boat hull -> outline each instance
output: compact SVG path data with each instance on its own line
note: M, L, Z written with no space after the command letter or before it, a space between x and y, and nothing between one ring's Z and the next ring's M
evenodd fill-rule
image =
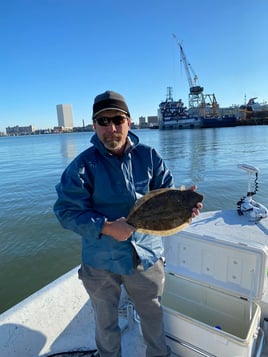
M160 122L160 126L158 127L162 130L177 129L193 129L200 128L201 126L201 120L198 118L186 118L184 119L181 118L177 119L162 119Z
M237 120L235 116L221 116L223 117L209 118L201 118L201 128L208 128L227 127L233 127L237 125Z

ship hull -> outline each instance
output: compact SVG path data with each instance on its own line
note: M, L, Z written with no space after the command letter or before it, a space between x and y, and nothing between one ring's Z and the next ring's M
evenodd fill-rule
M202 118L201 121L201 128L208 128L227 127L232 127L237 125L237 120L235 116L221 116L223 117L209 118Z
M179 118L178 120L174 119L170 120L161 119L159 128L163 130L176 129L191 129L200 128L201 126L201 120L198 118L184 118L186 119Z

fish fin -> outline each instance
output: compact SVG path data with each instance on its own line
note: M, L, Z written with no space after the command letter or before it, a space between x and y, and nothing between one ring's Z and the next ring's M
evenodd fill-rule
M153 230L138 228L135 230L138 232L148 234L152 234L162 236L169 236L174 234L184 229L188 226L189 226L190 221L182 224L178 227L167 230L161 230L163 231L157 230Z

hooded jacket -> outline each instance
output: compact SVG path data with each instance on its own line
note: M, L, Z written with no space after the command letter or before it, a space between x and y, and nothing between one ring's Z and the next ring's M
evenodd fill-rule
M54 211L59 221L64 228L74 231L82 237L82 262L95 268L108 270L118 274L131 274L135 266L135 260L136 252L144 269L148 269L160 258L163 253L162 237L135 232L128 240L121 242L116 240L112 237L101 233L102 228L106 220L112 221L122 217L126 217L138 198L154 189L169 187L173 187L173 178L162 159L156 150L146 145L140 144L137 136L129 131L128 136L130 144L122 157L114 156L106 150L96 134L91 139L92 146L77 156L63 172L60 183L56 187L58 198L54 206Z

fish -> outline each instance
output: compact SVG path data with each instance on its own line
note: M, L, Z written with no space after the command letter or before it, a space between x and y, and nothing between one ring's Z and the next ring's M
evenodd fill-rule
M166 236L174 234L186 228L192 222L192 210L198 203L203 201L204 197L203 195L195 191L175 188L164 188L153 190L137 200L127 217L127 223L133 226L138 232Z

